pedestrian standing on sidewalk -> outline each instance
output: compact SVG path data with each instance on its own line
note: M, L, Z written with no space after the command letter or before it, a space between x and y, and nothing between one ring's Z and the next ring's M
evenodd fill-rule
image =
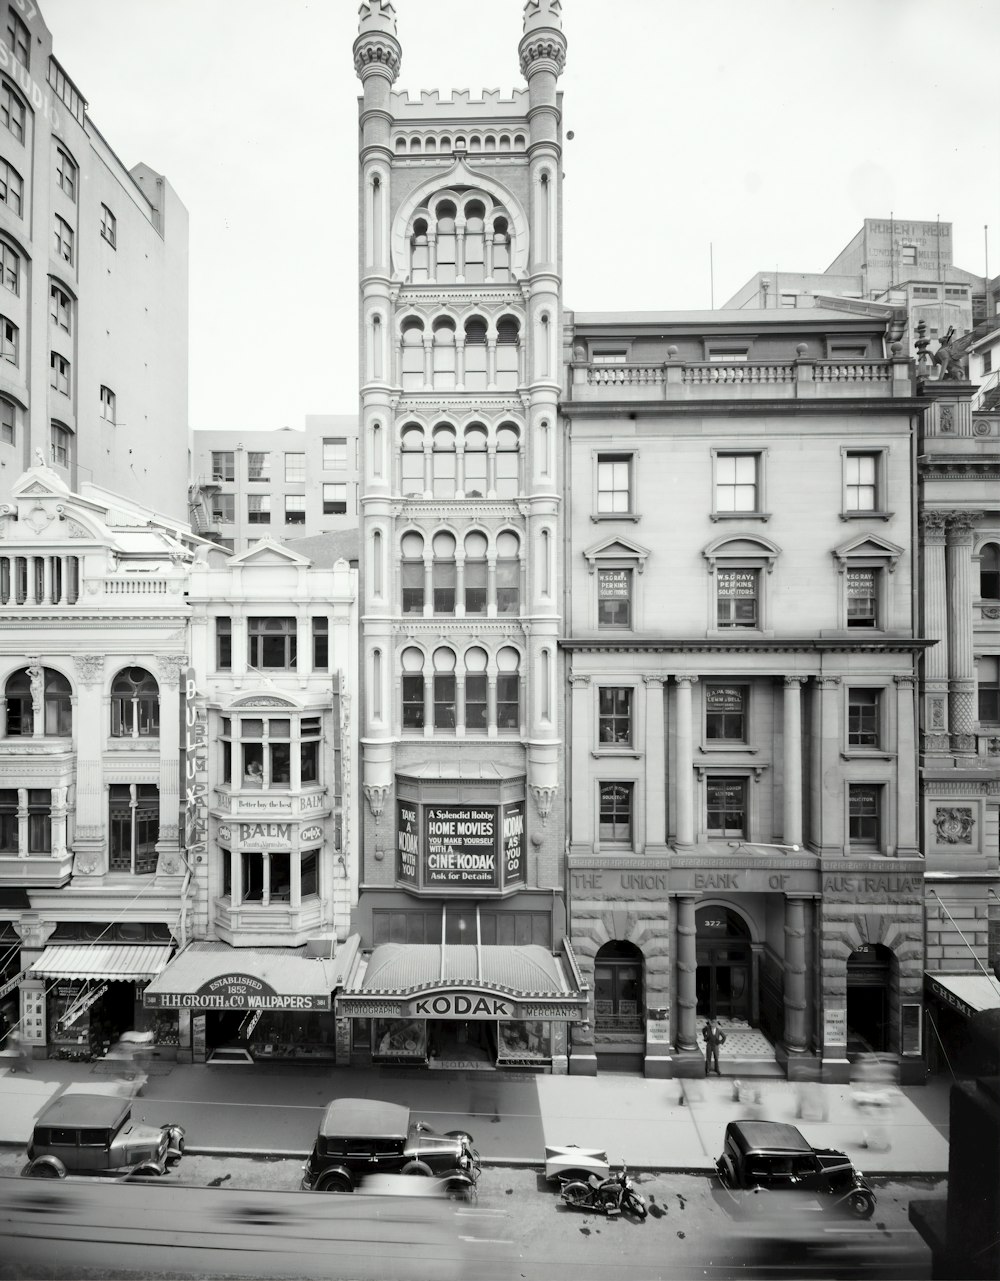
M15 1057L9 1070L12 1074L19 1070L30 1075L29 1057L20 1033L15 1026L8 1034L4 1047L14 1052Z
M710 1063L714 1063L714 1070L717 1075L721 1075L719 1064L719 1049L726 1039L726 1035L719 1025L716 1016L710 1016L703 1029L701 1034L706 1046L705 1069L706 1078L710 1073Z

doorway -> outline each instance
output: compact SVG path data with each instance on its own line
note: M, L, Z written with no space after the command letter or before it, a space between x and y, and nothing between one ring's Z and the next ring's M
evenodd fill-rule
M894 954L882 944L866 944L854 951L847 960L847 1054L886 1052L889 1048L889 1027L890 993L893 977Z
M716 1017L749 1022L750 1008L751 947L748 927L741 917L730 909L718 907L703 907L696 910L696 1008L698 1017Z

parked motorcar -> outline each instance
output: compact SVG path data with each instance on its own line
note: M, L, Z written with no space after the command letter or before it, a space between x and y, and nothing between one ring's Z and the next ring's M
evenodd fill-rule
M471 1136L463 1130L440 1134L411 1116L410 1109L403 1105L367 1099L342 1098L331 1102L325 1110L314 1147L303 1169L302 1188L312 1191L353 1192L364 1176L384 1173L431 1177L441 1180L448 1195L474 1195L482 1165Z
M180 1160L184 1150L186 1132L178 1125L167 1124L155 1126L133 1117L134 1099L110 1094L64 1093L50 1103L38 1116L27 1149L28 1163L23 1172L27 1176L57 1178L73 1174L90 1174L108 1176L162 1175L170 1164Z
M721 1184L730 1195L736 1208L756 1213L767 1210L770 1198L759 1194L780 1193L789 1197L782 1209L800 1207L799 1218L814 1206L823 1210L837 1209L861 1219L869 1219L875 1210L876 1198L871 1186L845 1153L831 1149L813 1148L795 1125L764 1120L738 1120L727 1124L722 1154L715 1163Z

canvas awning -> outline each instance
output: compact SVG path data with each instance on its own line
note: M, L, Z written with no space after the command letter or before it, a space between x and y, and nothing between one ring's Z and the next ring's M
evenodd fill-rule
M539 945L467 945L385 944L375 948L368 958L362 958L337 1001L338 1014L351 1017L545 1020L582 1021L586 1018L588 993L567 940L560 956Z
M1000 1008L1000 980L986 973L958 973L925 971L925 979L928 992L961 1013L968 1018L985 1009Z
M143 1004L152 1008L187 1008L197 1011L224 1010L266 1010L331 1011L331 992L343 982L343 972L357 951L346 944L337 947L335 958L308 956L304 949L271 947L237 949L223 943L195 942L179 953L143 993Z
M138 981L152 979L165 968L172 950L172 944L144 944L91 943L49 945L30 968L29 974L51 978L114 981Z

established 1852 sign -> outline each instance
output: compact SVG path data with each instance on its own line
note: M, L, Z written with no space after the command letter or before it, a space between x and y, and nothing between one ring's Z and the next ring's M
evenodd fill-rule
M143 1005L154 1008L185 1008L195 1010L219 1010L230 1009L267 1011L298 1010L329 1011L331 1007L330 995L321 993L289 994L278 993L268 984L253 976L234 972L208 981L194 993L144 992Z

